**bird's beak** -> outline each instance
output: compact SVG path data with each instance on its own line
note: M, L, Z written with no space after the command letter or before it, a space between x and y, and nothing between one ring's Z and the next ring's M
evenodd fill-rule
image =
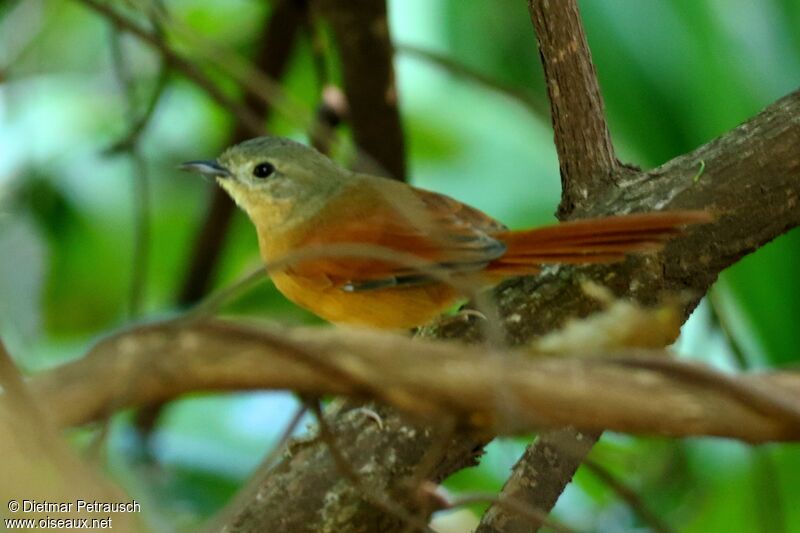
M233 176L229 170L222 166L215 160L199 160L197 161L190 161L182 163L179 167L181 170L200 173L201 174L212 177L221 177L225 178Z

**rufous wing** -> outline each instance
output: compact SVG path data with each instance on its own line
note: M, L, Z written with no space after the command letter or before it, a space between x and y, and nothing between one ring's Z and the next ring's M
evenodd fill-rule
M452 273L480 270L505 253L505 245L490 234L504 229L503 225L479 211L446 196L393 182L377 182L378 191L370 190L368 183L333 200L318 216L320 220L296 247L301 248L319 248L322 252L321 256L291 266L292 275L315 279L321 278L348 291L372 290L381 288L417 285L435 280ZM327 245L332 254L325 256L324 249Z

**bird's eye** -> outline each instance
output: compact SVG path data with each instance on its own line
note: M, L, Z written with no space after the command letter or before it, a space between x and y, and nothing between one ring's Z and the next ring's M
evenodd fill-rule
M258 178L266 178L273 174L275 170L275 168L271 163L267 162L262 162L255 166L253 170L253 175Z

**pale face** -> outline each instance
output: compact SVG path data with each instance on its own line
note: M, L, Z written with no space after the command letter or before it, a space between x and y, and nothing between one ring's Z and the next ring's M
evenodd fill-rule
M215 161L198 161L184 164L183 168L215 177L217 182L250 217L257 226L268 229L291 224L312 209L316 209L346 182L350 174L317 151L286 139L271 137L261 137L246 141L227 150Z
M302 193L300 185L286 172L286 164L275 157L257 156L253 159L242 158L229 150L219 158L220 165L228 171L230 175L216 175L216 181L232 198L240 207L249 212L253 203L267 203L271 204L290 202Z

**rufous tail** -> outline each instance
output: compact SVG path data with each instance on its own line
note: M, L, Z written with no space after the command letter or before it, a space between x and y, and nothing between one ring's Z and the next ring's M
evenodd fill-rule
M698 211L671 211L642 213L572 221L530 230L500 232L492 236L506 244L507 252L501 257L489 264L486 269L488 273L511 276L537 274L545 264L586 264L609 263L623 260L627 254L654 252L660 250L669 239L681 233L686 226L711 222L714 218L709 212Z

